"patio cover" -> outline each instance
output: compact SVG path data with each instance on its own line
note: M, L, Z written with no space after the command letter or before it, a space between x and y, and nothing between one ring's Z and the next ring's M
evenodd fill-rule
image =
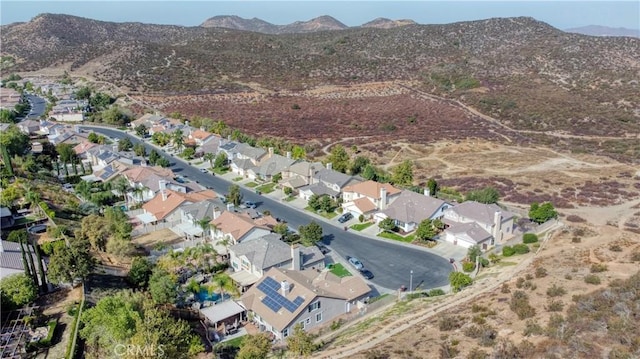
M148 224L157 221L156 217L153 214L149 213L143 213L135 216L144 224Z
M192 236L200 236L203 232L202 228L197 227L192 225L188 223L182 223L174 227L177 231L181 233L185 233ZM174 232L176 232L175 229Z
M244 308L236 302L232 300L230 300L214 305L200 309L201 313L205 315L212 323L217 323L223 320L231 317L245 311L245 308Z
M230 275L231 279L243 286L247 286L256 283L260 278L253 274L247 271L243 270L241 271L235 272Z

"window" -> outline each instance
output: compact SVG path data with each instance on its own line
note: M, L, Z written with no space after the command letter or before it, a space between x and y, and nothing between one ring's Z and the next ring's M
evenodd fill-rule
M321 322L322 320L322 312L320 312L316 314L316 323Z
M305 321L300 321L299 323L301 326L303 330L305 327Z
M314 303L313 303L308 306L308 312L312 312L314 310L320 309L321 307L321 305L319 301Z
M305 321L305 326L307 326L311 324L311 318L306 318Z
M288 337L289 333L289 329L287 328L285 328L282 332L283 337Z

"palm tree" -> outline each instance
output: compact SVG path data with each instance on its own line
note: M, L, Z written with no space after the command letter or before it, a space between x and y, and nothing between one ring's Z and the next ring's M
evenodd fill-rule
M212 278L212 283L208 288L209 292L216 291L220 294L221 298L224 298L224 294L228 293L234 296L238 294L238 290L233 281L229 275L225 273L219 273Z
M144 186L141 187L135 186L132 189L132 196L134 200L137 200L137 202L142 202L144 198L144 194L148 189L148 187Z
M215 157L214 153L208 152L210 153L206 153L203 157L204 160L209 161L210 165L210 166L213 170L214 166L214 162L216 155Z
M207 233L211 228L211 218L207 216L206 216L202 219L197 221L198 226L203 230L203 242L206 242L207 234Z
M112 186L115 191L117 191L120 196L122 196L128 209L129 208L128 203L128 198L127 193L131 188L131 187L128 180L124 176L120 176L116 181L114 181Z
M184 137L183 139L184 134L182 130L178 129L173 133L172 139L177 150L180 151L182 148L184 144Z

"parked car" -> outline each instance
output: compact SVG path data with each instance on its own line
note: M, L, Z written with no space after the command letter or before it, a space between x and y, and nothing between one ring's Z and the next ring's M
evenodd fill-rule
M244 204L246 208L248 208L255 209L257 206L255 202L249 201L245 201Z
M366 269L361 269L360 272L363 276L366 279L370 280L370 279L374 278L374 276L372 272Z
M208 170L206 168L202 168L199 170L203 173L208 173Z
M344 223L353 218L353 215L349 212L342 214L338 219L338 220L340 223Z
M364 269L364 266L360 260L355 257L351 257L349 256L348 255L347 260L355 269L359 270L359 271Z
M322 254L326 254L331 251L330 250L330 249L323 244L319 243L316 244L318 248L321 252Z

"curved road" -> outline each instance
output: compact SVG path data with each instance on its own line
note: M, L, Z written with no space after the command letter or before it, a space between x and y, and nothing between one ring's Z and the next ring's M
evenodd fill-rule
M419 248L411 247L390 241L378 240L360 235L351 231L345 231L340 227L327 223L288 205L240 187L245 200L255 201L261 211L269 210L273 216L285 219L291 227L297 228L301 225L305 225L314 220L322 226L324 235L323 242L331 247L331 249L345 256L353 256L359 258L367 269L371 270L376 276L370 281L382 287L394 290L402 286L409 287L411 272L413 270L412 282L414 287L426 289L448 285L448 275L453 270L448 260ZM159 153L171 159L171 169L175 172L208 187L212 188L218 193L227 193L228 188L231 183L219 177L203 173L198 169L172 157L154 146L144 142L148 150L154 149ZM80 126L84 129L99 132L111 138L122 138L127 137L134 143L140 142L139 139L121 131L102 127Z

